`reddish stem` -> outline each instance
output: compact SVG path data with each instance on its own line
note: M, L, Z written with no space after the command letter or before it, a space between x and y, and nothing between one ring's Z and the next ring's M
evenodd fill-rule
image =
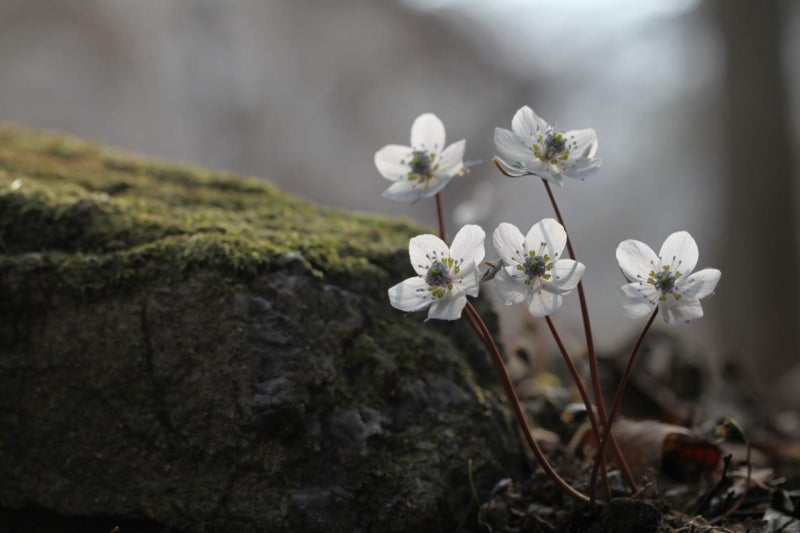
M470 302L467 302L465 308L470 325L483 342L489 352L507 398L513 409L517 420L524 434L530 448L540 465L556 485L572 497L581 502L589 502L589 498L575 489L562 478L558 474L546 458L533 437L529 427L523 410L513 385L503 363L502 358L491 334L480 316ZM436 203L437 219L439 227L440 238L446 243L446 234L440 193L435 194Z
M586 407L591 427L595 437L601 434L598 424L597 419L586 389L575 365L568 353L556 329L554 324L549 316L545 316L546 322L568 368L579 392L581 399ZM607 500L611 500L611 493L605 468L601 473L604 488ZM594 507L595 493L594 487L590 487L590 505Z
M496 371L507 398L514 412L517 422L522 430L530 449L545 472L558 487L579 502L588 503L589 497L575 489L562 478L558 474L549 462L539 447L529 428L524 411L505 367L498 349L491 335L477 312L470 302L467 302L465 308L470 324L484 343L491 356Z
M594 396L598 411L601 426L607 430L608 419L599 378L599 374L587 302L582 281L580 281L577 287L586 341L591 383ZM637 484L616 440L612 433L611 438L612 452L628 485L636 492ZM542 179L555 214L559 222L566 231L566 226L558 205L549 183L546 179ZM576 255L567 231L567 249L571 259L576 260ZM590 493L594 501L594 483L590 488Z
M599 442L597 451L595 456L591 479L591 487L596 483L598 470L601 463L599 459L603 453L607 442L612 434L611 431L613 423L628 381L630 377L634 361L645 337L657 315L659 309L657 305L637 340L633 348L621 380L618 386L612 406L608 416L608 422L605 428L602 438Z
M606 414L605 403L602 394L599 379L599 372L597 366L597 360L594 348L591 324L588 311L588 307L582 281L578 285L578 293L585 334L592 386L601 421L604 427L606 424ZM542 179L545 188L557 218L559 222L566 231L566 226L558 205L549 183L546 179ZM571 259L576 260L576 255L567 231L567 249Z
M443 212L441 197L441 193L437 193L435 196L436 210L437 214L437 218L439 229L439 234L440 238L443 242L447 243L447 242Z

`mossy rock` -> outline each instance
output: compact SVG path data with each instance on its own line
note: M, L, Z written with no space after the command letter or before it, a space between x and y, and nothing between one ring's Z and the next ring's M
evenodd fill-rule
M118 517L185 531L452 531L468 515L470 504L467 463L471 460L480 491L520 466L518 443L493 383L489 363L464 323L425 324L421 315L406 316L388 306L386 287L412 274L407 259L407 238L423 231L408 221L323 208L284 193L264 182L125 154L68 137L0 126L0 455L0 508L43 509L62 517Z

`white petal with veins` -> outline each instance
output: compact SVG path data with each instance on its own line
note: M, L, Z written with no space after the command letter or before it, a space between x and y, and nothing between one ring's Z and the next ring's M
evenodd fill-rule
M411 144L414 149L424 149L429 152L439 153L443 150L445 142L445 128L441 120L434 113L425 113L416 118L412 125L411 134Z
M443 241L434 235L430 234L424 234L412 238L409 242L409 254L412 266L419 276L423 276L427 274L428 269L434 260L440 261L444 258L449 257L450 253L449 249Z
M547 131L551 129L550 125L543 119L535 114L529 106L524 106L517 111L512 119L512 131L518 135L524 137L528 137L535 140L539 134L544 135Z
M506 270L500 270L493 281L493 285L497 293L506 305L512 305L524 301L530 292L528 287L511 277Z
M524 246L525 244L525 238L517 227L511 224L505 222L498 225L493 234L493 244L496 251L506 263L508 265L514 267L513 263L523 263L526 257Z
M478 264L483 261L485 254L484 246L485 232L480 226L474 225L465 225L457 234L454 239L450 248L451 257L456 258L463 258L465 262L465 266L469 266L469 262Z
M396 201L414 201L418 200L422 197L424 190L419 185L414 182L406 180L399 180L394 183L382 193L382 197Z
M694 269L697 263L699 254L697 245L689 233L685 231L681 231L670 234L664 242L659 253L661 261L661 266L669 265L672 272L680 271L684 275L690 274Z
M463 160L465 148L465 140L462 139L448 146L442 153L440 158L433 163L440 165L435 172L448 177L452 177L461 171L464 167Z
M428 315L428 319L457 320L460 316L463 309L466 304L467 300L466 296L460 296L453 298L446 298L438 299L432 304Z
M585 266L581 263L568 259L556 261L550 272L552 276L550 282L559 292L563 291L566 293L573 291L577 286L581 279L585 271Z
M721 272L716 269L709 268L698 271L683 279L678 285L678 291L685 295L699 299L704 298L709 295L712 294L721 276Z
M630 318L640 318L650 313L655 307L658 296L658 292L653 285L635 282L621 286L619 294L619 300L622 305L623 313Z
M533 292L530 298L528 309L530 314L535 317L542 317L550 315L560 308L563 303L563 298L561 295L553 293L544 289L541 289Z
M375 153L374 162L380 174L385 178L394 181L407 177L409 170L409 166L407 162L411 156L412 152L411 148L407 146L397 145L387 145Z
M659 302L659 309L666 323L671 325L685 322L689 322L703 316L703 311L699 299L691 297L684 297L678 300L668 298L663 302Z
M616 257L623 274L628 281L645 281L650 273L658 268L658 258L653 250L646 244L636 240L630 239L620 243L617 248L616 253Z
M423 278L415 277L405 280L395 285L388 290L389 299L392 306L402 311L409 312L413 312L423 309L431 304L431 297L428 290L428 285Z
M551 218L547 218L532 226L525 238L528 249L533 251L538 255L548 255L552 261L560 256L566 244L567 238L566 232L561 224Z

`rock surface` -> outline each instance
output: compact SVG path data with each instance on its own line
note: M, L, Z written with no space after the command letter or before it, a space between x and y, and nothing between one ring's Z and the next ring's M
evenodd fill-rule
M266 183L130 156L67 137L2 127L0 135L0 429L0 521L12 510L42 509L66 517L118 517L185 531L454 531L471 503L466 464L471 458L478 487L488 487L520 465L517 441L495 389L488 361L464 324L424 324L422 315L404 316L387 305L386 287L410 275L406 249L408 237L421 231L406 222L321 208L282 193Z

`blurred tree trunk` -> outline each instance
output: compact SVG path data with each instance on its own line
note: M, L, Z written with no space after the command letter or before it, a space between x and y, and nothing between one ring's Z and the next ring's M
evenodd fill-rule
M790 143L789 112L782 66L783 33L786 17L781 14L790 7L778 0L715 0L712 5L714 17L724 40L726 59L721 98L726 180L722 197L727 234L722 246L723 276L718 295L725 311L722 323L725 343L736 357L763 379L773 379L797 362L800 318L798 311L798 255L793 164Z

